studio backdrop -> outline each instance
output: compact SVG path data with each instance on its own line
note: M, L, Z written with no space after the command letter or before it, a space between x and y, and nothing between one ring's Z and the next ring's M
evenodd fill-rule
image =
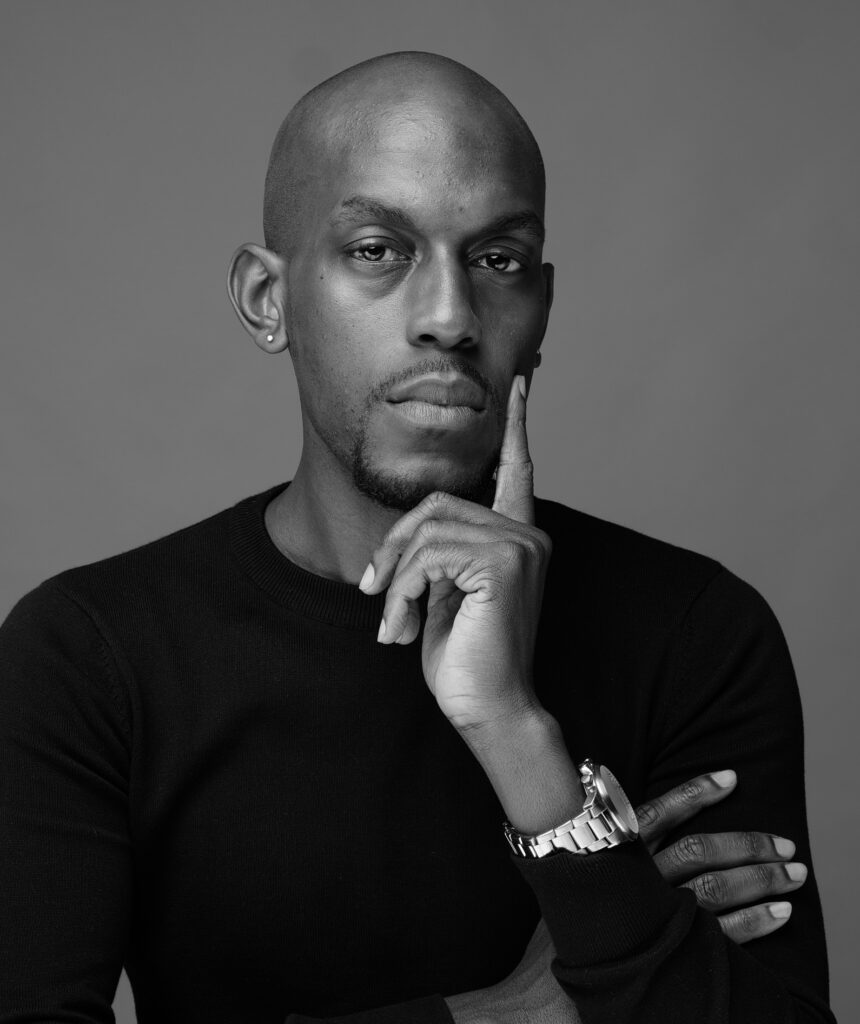
M227 301L224 282L229 255L242 241L262 241L261 200L268 147L284 113L306 89L352 62L397 49L428 49L461 60L495 82L519 107L543 148L549 180L547 258L556 264L556 300L528 412L537 493L715 557L763 592L782 622L795 662L804 706L810 827L829 940L834 1010L840 1020L856 1020L860 1006L853 978L860 953L857 884L858 569L858 239L860 8L852 3L754 2L389 2L64 2L6 0L0 11L0 199L2 228L0 418L2 528L0 614L47 576L154 539L292 476L300 449L300 418L288 354L267 357L243 333ZM135 1019L125 978L115 1003L120 1024Z

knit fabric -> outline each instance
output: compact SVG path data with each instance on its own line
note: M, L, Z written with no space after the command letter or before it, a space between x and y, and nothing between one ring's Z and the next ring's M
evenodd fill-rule
M790 922L770 936L740 947L723 937L716 919L662 879L641 841L587 857L563 853L532 862L511 857L502 835L503 811L482 769L439 711L422 678L419 641L406 647L375 642L385 598L305 571L281 555L264 528L264 508L287 484L281 483L205 520L131 551L57 574L20 599L0 631L0 1022L112 1022L111 1004L122 965L128 970L140 1024L296 1024L309 1018L425 1024L452 1021L443 996L490 986L514 970L541 914L547 921L558 954L553 969L586 1023L830 1021L823 927L814 873L794 895ZM675 834L755 829L795 840L798 859L810 864L804 799L801 708L791 663L779 625L758 593L713 561L545 500L536 501L537 524L554 540L534 663L537 695L561 724L571 756L608 764L635 805L701 772L734 768L737 790Z

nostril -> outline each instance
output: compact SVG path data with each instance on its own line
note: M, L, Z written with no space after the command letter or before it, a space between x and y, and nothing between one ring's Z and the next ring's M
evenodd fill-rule
M418 342L423 343L447 346L467 346L472 344L474 340L473 336L469 335L458 335L447 338L443 335L436 335L429 333L420 333L417 338Z

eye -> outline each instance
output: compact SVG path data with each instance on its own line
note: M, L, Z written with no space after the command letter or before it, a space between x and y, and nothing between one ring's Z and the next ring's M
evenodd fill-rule
M524 264L518 259L508 254L500 252L492 252L476 257L474 262L478 265L486 269L501 273L512 273L525 269Z
M388 263L405 261L409 258L392 247L381 242L362 242L350 247L347 251L348 255L360 262L373 263Z

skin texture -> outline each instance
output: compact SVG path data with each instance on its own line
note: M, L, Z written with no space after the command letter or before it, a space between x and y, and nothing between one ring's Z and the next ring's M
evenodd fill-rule
M730 796L738 779L732 770L696 777L636 810L641 835L667 881L687 880L683 883L700 896L702 879L720 879L721 901L706 907L715 912L725 934L740 945L769 933L784 925L790 915L791 903L774 899L738 910L730 908L764 897L772 897L795 890L802 884L806 873L789 870L803 865L786 864L795 851L793 842L761 833L730 833L688 837L698 841L691 846L682 841L664 847L665 837L676 827L695 816L701 810ZM500 983L489 988L450 997L447 1001L457 1024L580 1024L581 1019L574 1004L566 997L550 970L556 952L544 921L540 921L516 969ZM719 870L727 864L744 866Z
M271 534L284 553L318 574L357 581L377 541L403 511L437 489L488 504L504 426L505 404L515 373L531 377L551 304L552 268L542 262L543 173L538 150L518 114L493 86L458 64L428 55L396 55L360 65L310 93L288 117L274 146L266 200L267 248L246 244L235 255L229 278L231 297L246 328L265 350L291 352L302 407L303 453L291 487L266 515ZM480 385L486 408L467 429L415 429L384 400L391 386L434 370L455 372ZM499 217L529 213L538 229L524 220L498 228ZM336 510L320 525L319 509ZM373 199L377 208L359 204L354 197Z
M351 68L310 92L287 117L273 146L265 198L266 247L246 243L235 253L227 280L231 298L244 327L265 352L291 352L302 405L303 451L292 485L265 510L268 533L287 558L320 575L358 583L366 594L387 593L379 643L421 643L425 679L439 706L483 766L512 825L533 835L578 814L583 790L557 723L536 701L531 678L534 645L551 542L533 523L533 468L526 438L526 399L551 305L553 269L542 260L543 166L532 136L511 104L484 79L453 61L427 54L393 54ZM803 884L783 862L794 853L791 842L751 833L692 837L661 849L668 831L732 789L705 776L641 809L643 836L666 880L690 887L735 941L748 941L783 924L771 902L736 910ZM541 924L518 970L497 986L448 1000L457 1021L577 1020L551 975L552 939ZM395 401L397 390L428 374L438 374L447 387L455 375L473 392L459 412ZM418 601L427 596L427 618L422 627Z

